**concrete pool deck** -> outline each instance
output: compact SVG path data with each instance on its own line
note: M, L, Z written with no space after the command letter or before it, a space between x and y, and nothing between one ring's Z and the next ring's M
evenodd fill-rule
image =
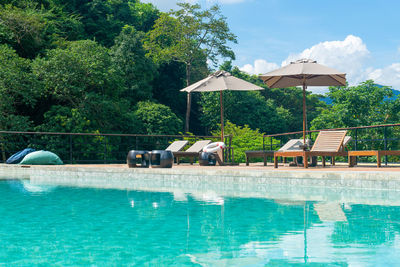
M232 166L221 166L175 165L170 169L144 168L129 168L124 164L91 165L25 166L0 164L0 179L24 179L32 185L45 185L86 187L125 190L133 190L172 193L176 199L183 199L189 194L203 199L218 202L219 197L247 197L268 198L283 202L318 201L333 203L354 203L376 205L393 205L400 206L400 167L394 166L377 168L372 165L349 168L344 165L330 166L325 168L319 167L306 169L298 167L287 167L281 166L277 170L270 165L265 167L260 164Z

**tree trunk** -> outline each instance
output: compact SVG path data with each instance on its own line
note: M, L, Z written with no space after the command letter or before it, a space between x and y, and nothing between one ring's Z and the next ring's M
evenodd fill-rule
M185 123L185 133L188 133L189 131L189 126L191 107L191 93L188 93L187 96L187 107ZM190 63L186 64L186 86L188 86L190 85L190 81L191 69Z
M185 133L188 133L189 131L190 111L191 113L191 93L187 93L187 107L185 123Z

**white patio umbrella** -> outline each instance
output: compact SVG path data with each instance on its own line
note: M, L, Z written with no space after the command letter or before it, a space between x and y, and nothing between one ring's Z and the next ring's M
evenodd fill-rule
M220 91L220 99L221 121L221 141L223 141L224 133L223 105L223 91L229 90L236 91L262 90L265 89L258 86L238 78L233 76L228 72L220 70L210 75L206 78L195 83L179 91L191 93L194 92L205 92Z
M342 86L346 85L346 74L325 66L319 64L315 61L310 59L300 59L281 68L259 76L269 88L282 88L294 86L303 86L303 141L305 145L306 125L306 90L307 86Z

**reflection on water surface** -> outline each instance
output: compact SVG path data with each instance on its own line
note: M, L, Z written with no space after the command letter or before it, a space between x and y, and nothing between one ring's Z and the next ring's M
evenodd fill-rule
M369 205L354 203L323 202L280 198L275 199L259 198L238 198L221 195L211 190L193 193L187 193L177 190L173 192L146 192L142 191L80 188L29 184L29 181L1 181L0 186L0 216L2 220L0 227L0 263L21 265L44 264L73 265L143 265L152 266L167 265L190 266L246 266L322 264L330 264L344 266L363 265L386 266L400 264L400 206Z

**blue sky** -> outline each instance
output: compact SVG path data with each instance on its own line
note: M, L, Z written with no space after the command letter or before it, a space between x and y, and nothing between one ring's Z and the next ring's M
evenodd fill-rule
M219 4L232 32L238 36L238 44L231 45L236 55L236 60L232 63L245 71L252 74L264 73L300 58L312 58L321 63L347 73L348 81L352 86L368 79L372 79L381 84L391 86L396 89L400 89L400 1L390 0L381 1L375 0L340 0L332 1L308 0L186 0L192 3L198 3L204 8L208 8L214 4ZM164 12L176 7L176 0L146 0L143 2L151 2ZM314 92L324 92L326 88L316 88Z

